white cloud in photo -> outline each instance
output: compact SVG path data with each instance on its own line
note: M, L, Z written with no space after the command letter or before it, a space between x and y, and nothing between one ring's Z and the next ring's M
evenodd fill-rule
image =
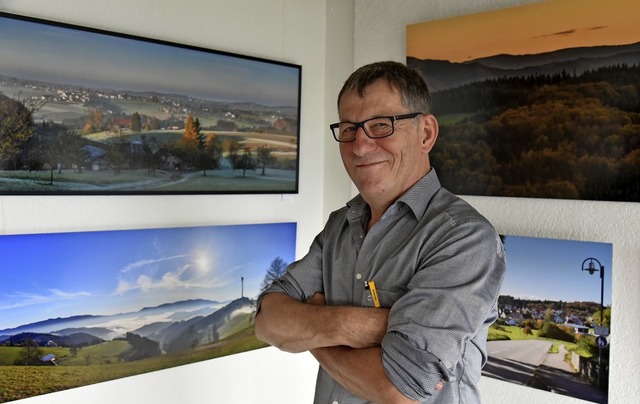
M4 296L0 303L0 310L6 310L37 305L41 305L45 304L49 305L63 301L72 300L80 298L84 298L92 296L90 292L83 291L77 292L66 292L59 289L48 289L45 294L17 292Z

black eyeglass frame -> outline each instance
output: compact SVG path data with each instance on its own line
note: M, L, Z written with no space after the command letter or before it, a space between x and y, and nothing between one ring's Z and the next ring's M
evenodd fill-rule
M362 128L366 136L372 139L380 139L388 137L395 133L395 122L400 120L416 118L419 115L423 115L426 113L418 112L404 114L392 116L376 116L360 122L343 121L329 125L330 129L335 140L340 143L347 143L355 141L356 137L356 133L358 128ZM369 121L382 118L387 118L391 120L391 132L387 135L376 137L370 135L367 131L364 126ZM346 123L355 125L356 129L354 133L354 138L347 140L339 140L339 134L340 133L336 134L335 129L339 128L340 125Z

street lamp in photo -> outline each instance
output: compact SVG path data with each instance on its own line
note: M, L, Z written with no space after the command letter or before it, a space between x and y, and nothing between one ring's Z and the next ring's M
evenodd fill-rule
M595 258L590 257L584 260L582 264L582 271L588 271L591 276L596 272L598 272L601 280L600 307L600 321L601 319L600 329L604 329L604 306L603 302L604 290L604 281L605 267ZM602 344L599 340L603 340L605 336L600 335L600 333L596 332L599 355L598 364L598 387L602 389L602 375L603 371L602 364ZM598 267L595 266L597 262ZM597 327L593 328L597 330Z
M605 267L595 258L588 258L583 261L582 266L582 271L588 271L591 276L596 272L599 272L601 283L600 304L601 326L604 327L604 308L603 304L604 288L604 279ZM585 268L585 263L586 265L588 260L588 266ZM595 263L599 264L597 269Z

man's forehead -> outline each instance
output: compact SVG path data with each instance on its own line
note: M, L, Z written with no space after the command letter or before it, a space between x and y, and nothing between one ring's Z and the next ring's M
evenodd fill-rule
M349 90L350 93L356 92L358 96L362 97L366 95L366 94L373 89L383 89L392 92L398 92L387 79L383 78L379 78L375 80L361 86L355 86Z
M366 102L387 102L395 104L395 99L402 105L402 100L399 91L395 88L385 79L379 79L361 88L352 87L346 90L342 94L338 103L339 112L342 108L346 99L349 102L357 101Z

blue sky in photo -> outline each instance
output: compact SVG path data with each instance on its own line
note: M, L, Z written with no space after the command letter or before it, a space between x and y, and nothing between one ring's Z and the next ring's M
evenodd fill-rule
M218 53L198 52L185 48L97 33L70 29L62 27L0 17L0 75L65 84L74 84L96 89L140 91L154 91L195 97L208 100L230 102L253 102L271 106L298 106L298 86L299 70L295 67L283 64L276 64L254 59L236 57Z
M205 299L223 302L239 298L243 296L253 298L257 296L267 270L274 259L279 257L289 264L295 259L296 223L242 225L62 233L0 236L0 329L11 328L21 325L52 318L86 314L105 315L136 311L143 308L188 299Z
M512 236L506 235L505 248L507 256L507 270L500 295L512 295L517 298L547 300L570 302L575 301L586 301L600 303L601 280L599 271L592 275L587 271L582 271L582 263L588 258L596 258L604 267L604 306L610 306L612 299L612 244L607 243ZM594 261L596 269L601 267ZM588 260L584 268L588 268Z

